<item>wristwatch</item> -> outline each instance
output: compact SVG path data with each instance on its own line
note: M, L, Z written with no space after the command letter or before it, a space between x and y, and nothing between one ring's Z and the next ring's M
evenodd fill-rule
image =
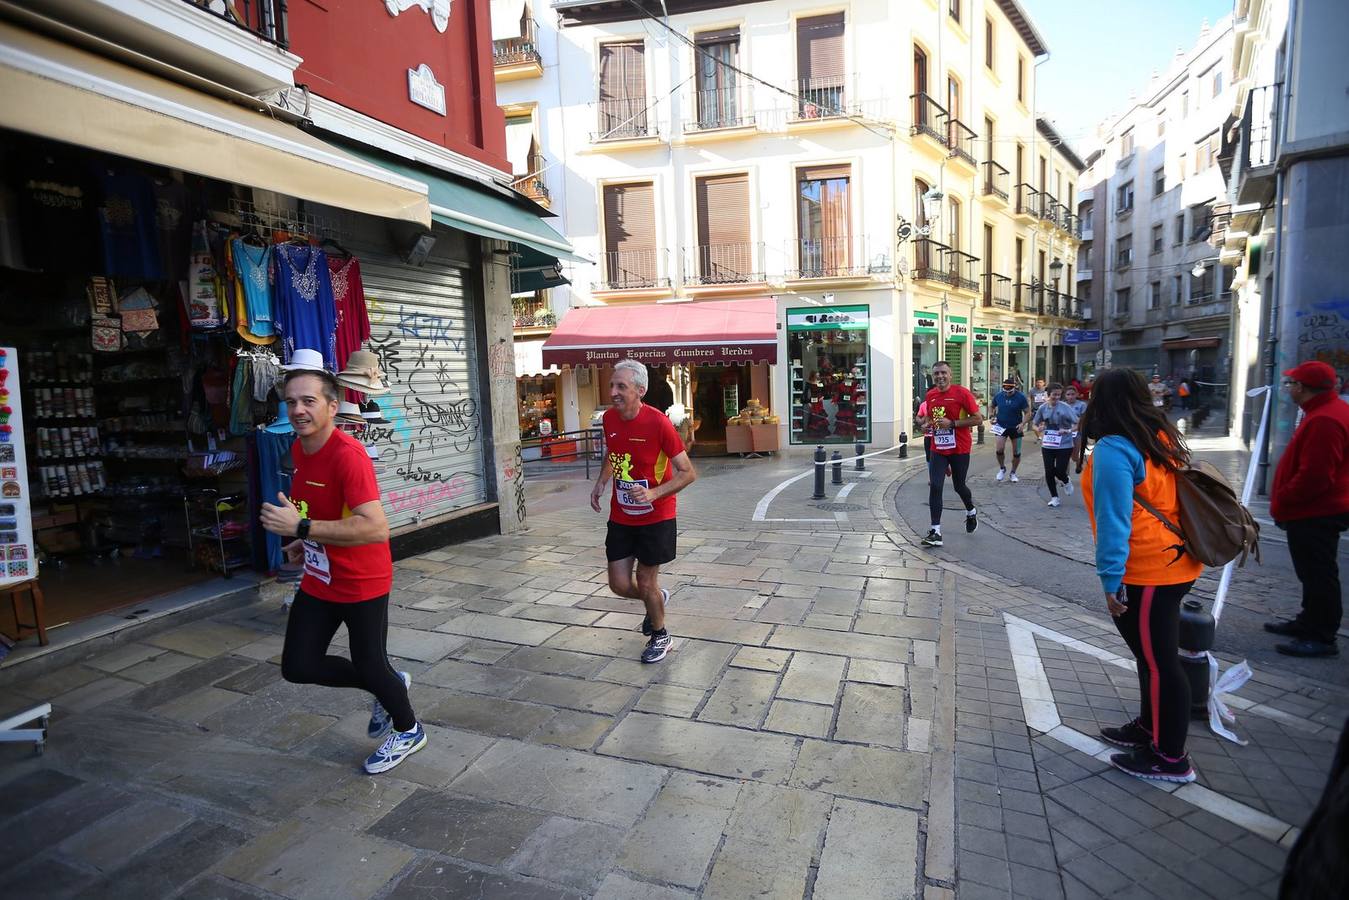
M298 523L296 535L299 539L304 540L308 538L312 521L308 518L301 518Z

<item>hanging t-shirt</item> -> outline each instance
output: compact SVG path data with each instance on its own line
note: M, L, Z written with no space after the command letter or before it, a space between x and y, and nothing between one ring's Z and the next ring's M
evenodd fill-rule
M157 178L152 181L155 204L155 225L162 276L166 281L179 281L185 277L191 238L191 221L188 191L184 184L170 178Z
M110 276L142 280L158 280L162 277L156 216L157 204L150 178L139 173L99 165L98 173L102 189L102 201L97 211L102 238L104 259L103 273Z
M244 295L247 318L246 330L253 336L259 338L268 338L275 334L273 322L273 269L272 264L273 248L269 246L258 247L250 244L241 238L235 238L230 243L234 270Z
M339 366L345 366L350 354L360 349L370 337L371 332L359 261L355 256L344 259L333 254L327 258L337 318L336 353Z
M19 175L15 182L19 212L24 261L29 268L79 274L102 272L102 264L98 251L96 208L98 204L97 191L86 164L78 159L53 153L36 153L16 159Z
M274 326L282 337L283 361L288 362L296 349L313 349L322 352L327 369L334 372L339 370L336 351L336 311L327 256L320 248L279 243L274 249L275 287Z
M296 440L291 451L295 469L291 481L291 498L299 508L302 516L321 521L332 521L352 517L354 508L381 499L372 463L361 443L335 428L322 448L312 455L306 454L300 441ZM306 540L304 574L300 589L322 600L347 603L364 601L389 594L392 584L392 562L389 541L348 547L321 544L312 540Z
M934 386L929 390L925 399L931 419L949 419L953 421L967 414L974 415L979 413L979 404L973 394L963 386L952 384L945 392ZM932 429L932 451L944 455L970 454L972 445L971 427L937 428Z
M624 420L616 409L605 410L602 421L613 481L610 521L629 525L646 525L676 518L676 499L674 495L665 496L652 503L640 503L633 499L630 492L636 485L651 489L665 482L672 472L671 460L686 450L668 416L652 407L642 404L633 420Z

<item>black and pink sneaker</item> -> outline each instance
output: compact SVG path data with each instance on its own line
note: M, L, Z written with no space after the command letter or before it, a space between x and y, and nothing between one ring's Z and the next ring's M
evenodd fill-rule
M1152 734L1142 726L1137 718L1122 726L1101 728L1099 732L1101 739L1112 745L1127 750L1134 750L1149 747L1152 741Z
M1113 754L1109 762L1117 769L1133 776L1148 780L1164 781L1183 784L1195 781L1196 775L1187 753L1174 761L1162 755L1150 747L1144 747L1129 753Z

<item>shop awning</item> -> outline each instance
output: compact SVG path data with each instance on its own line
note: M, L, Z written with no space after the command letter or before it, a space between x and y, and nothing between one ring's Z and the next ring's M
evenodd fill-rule
M516 377L522 377L555 374L559 374L561 370L555 365L545 366L543 362L542 353L544 342L543 338L528 340L516 340L514 345Z
M1198 338L1187 338L1164 340L1161 345L1163 350L1179 350L1215 348L1220 347L1222 338L1218 337L1202 337Z
M432 214L424 182L363 161L280 121L112 60L0 23L0 126L58 141L367 214L431 225Z
M511 294L531 294L541 290L570 283L568 279L562 275L555 257L532 248L515 243L511 260Z
M772 297L758 299L576 308L568 311L543 347L543 361L548 364L607 365L628 357L649 364L720 364L754 362L777 363L777 303Z

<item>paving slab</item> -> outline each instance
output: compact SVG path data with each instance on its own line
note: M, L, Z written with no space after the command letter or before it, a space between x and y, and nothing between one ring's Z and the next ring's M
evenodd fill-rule
M545 646L541 647L523 647L515 651L506 662L511 668L547 674L566 675L585 678L595 675L610 660L590 654L578 653Z
M392 879L415 856L410 849L363 834L356 834L331 828L317 827L312 823L290 820L256 837L218 864L215 871L228 878L297 900L326 900L338 896L369 897Z
M148 799L133 804L102 819L79 832L59 845L58 852L64 857L101 874L105 874L124 865L132 858L192 821L193 817L181 809Z
M918 845L918 814L907 810L887 808L837 797L831 813L814 892L819 897L876 897L911 898L915 896L916 861Z
M724 674L716 688L698 716L697 720L757 729L765 716L778 680L777 674L743 669L731 669Z
M591 900L686 900L695 894L662 885L639 881L620 872L616 871L610 873L601 884Z
M827 737L833 715L832 707L780 699L773 701L764 725L764 730L821 738Z
M386 773L378 778L371 778L363 772L354 772L327 794L295 812L294 818L321 826L342 830L361 831L382 818L419 789L419 785L403 777L409 774L406 769L425 752L425 748L400 766L397 773Z
M611 729L616 721L614 717L566 709L558 709L541 727L527 738L532 742L581 750L591 750L599 739Z
M449 659L438 663L415 678L414 684L427 684L462 692L495 696L508 696L529 677L529 673L509 668L504 665L484 665Z
M834 735L837 740L899 748L904 748L905 692L900 688L850 682L845 685Z
M618 713L630 704L639 692L627 686L554 675L534 674L526 676L512 694L512 699L523 700L552 706L611 715Z
M779 783L786 779L795 756L795 740L784 736L752 732L726 726L633 712L628 714L601 744L598 752L627 759L640 760L658 765L736 778L744 778Z
M906 685L906 670L902 664L882 662L877 660L855 659L849 663L847 677L848 681L898 687Z
M235 850L246 841L246 835L236 829L199 820L190 823L131 862L87 888L87 896L120 900L143 900L148 897L161 897L171 895L182 885L200 873L209 870L216 862Z
M789 651L771 650L754 647L743 647L735 653L729 664L734 667L752 669L769 672L781 672L788 662L791 655Z
M495 742L495 738L455 728L445 727L422 721L428 737L426 746L398 766L397 779L432 788L443 787L465 770L471 762ZM360 772L359 765L372 751L373 745L367 735L368 712L357 712L346 717L302 746L300 752L339 766L350 772Z
M206 620L196 622L166 631L145 639L146 643L203 659L215 657L256 641L264 635L255 630L217 621Z
M393 843L488 865L501 865L514 856L530 835L550 818L537 811L420 788L366 829L367 833Z
M704 896L731 897L800 898L804 893L811 863L825 828L831 800L820 793L748 782L742 788L727 828L726 839L714 862Z
M847 660L840 656L829 656L812 653L798 652L793 657L782 680L777 696L783 699L811 702L833 706L837 698L839 685L842 680Z
M528 837L508 865L510 871L563 884L588 893L595 891L612 866L624 836L623 829L568 818L554 817L546 821Z
M387 648L389 656L423 662L434 662L442 659L465 644L467 639L454 634L446 634L401 627L389 627Z
M909 661L910 645L908 639L834 632L823 630L783 625L777 628L767 642L767 647L783 649L800 650L818 653L904 663Z
M706 692L702 689L670 684L656 684L648 687L643 691L634 707L638 711L673 717L690 718L704 699Z
M663 662L645 667L653 671L653 677L658 681L691 687L708 688L715 685L736 650L734 645L685 639L676 637L676 646Z
M467 898L490 898L494 900L577 900L575 892L559 886L509 875L470 869L433 858L417 864L387 896L387 900L463 900Z
M817 740L805 740L788 783L792 786L853 798L919 809L927 799L927 755L873 747L829 743Z
M534 646L541 644L563 631L567 626L553 623L531 621L474 613L463 613L436 627L436 631L504 643Z
M548 707L506 699L453 692L448 692L444 699L419 713L423 721L496 736L521 738L529 734L551 718L554 711Z
M635 828L629 831L618 858L618 863L624 870L654 881L696 889L700 886L715 852L740 789L738 783L675 771Z

